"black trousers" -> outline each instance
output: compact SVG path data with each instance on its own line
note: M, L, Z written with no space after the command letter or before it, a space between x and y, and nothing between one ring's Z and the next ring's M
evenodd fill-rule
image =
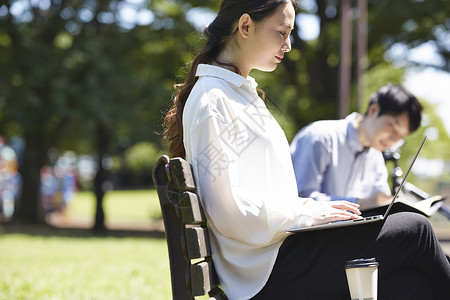
M281 247L274 267L266 285L253 299L294 299L315 300L350 299L347 281L344 266L346 261L359 258L376 258L379 264L378 299L382 300L405 299L409 300L414 299L428 300L433 299L450 299L450 264L441 248L430 224L426 218L416 213L401 212L390 215L384 221L361 225L293 234L284 241Z

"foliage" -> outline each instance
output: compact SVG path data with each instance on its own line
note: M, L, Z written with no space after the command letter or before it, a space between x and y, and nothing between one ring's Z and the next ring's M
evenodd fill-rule
M24 190L19 213L30 222L38 222L39 171L47 162L47 152L50 147L98 156L99 172L95 185L100 210L103 195L102 186L107 177L101 165L104 156L134 156L131 165L135 168L151 165L150 156L145 157L145 162L135 163L140 160L134 155L143 149L142 142L150 143L143 152L157 152L163 149L160 133L163 113L169 108L173 92L173 84L182 81L185 74L184 67L205 42L191 17L193 10L214 12L218 10L219 0L148 0L138 1L86 0L72 1L60 0L38 1L11 0L0 2L0 124L7 138L16 135L25 139L24 163L21 167ZM340 1L300 1L299 18L303 15L314 15L319 20L320 30L317 39L310 41L302 37L300 28L292 33L292 50L274 73L252 72L267 94L273 115L281 122L289 141L300 128L318 119L332 119L337 117L340 35ZM450 6L447 1L385 0L368 0L369 59L365 99L374 91L387 82L403 82L403 68L412 62L406 60L396 69L387 51L393 47L408 49L424 43L434 45L438 62L434 67L449 71L450 59L448 41ZM350 110L356 110L356 99L352 94ZM135 13L134 18L126 18L124 12ZM136 149L127 151L134 144ZM436 151L434 155L443 156Z
M141 142L127 149L125 156L126 167L127 166L132 170L138 172L145 172L151 170L156 163L160 156L163 154L160 149L153 144L149 142Z
M414 146L403 149L402 154L408 157L412 157L415 153L424 135L427 135L426 145L424 145L423 154L421 151L421 157L431 159L441 158L448 161L450 160L450 153L447 151L443 151L443 149L447 149L449 144L450 139L442 121L437 115L435 106L424 101L420 101L424 106L422 125L419 129L408 138L405 141L414 145Z
M320 25L318 39L311 41L304 40L301 35L302 28L292 31L292 50L283 61L284 68L263 77L265 86L276 98L280 106L285 108L286 115L295 125L299 129L313 121L320 119L333 119L337 117L337 111L339 70L341 1L300 1L299 18L303 15L313 15L317 17ZM403 72L401 68L392 72L379 73L380 69L391 70L392 58L387 54L392 46L401 46L406 49L414 47L426 42L436 46L436 58L443 63L433 66L450 72L448 68L450 61L448 39L450 25L448 1L425 1L405 0L392 2L387 0L368 0L368 76L372 78L368 80L364 100L372 92L388 82L403 83ZM358 15L355 9L353 16L353 49L356 49L356 19ZM357 110L356 93L352 94L350 111ZM354 71L356 60L354 52L352 58L352 66ZM414 62L404 61L400 66L404 67ZM352 80L355 84L356 76L353 72ZM376 77L369 74L378 74Z
M170 3L154 1L149 4L155 17L152 26L137 26L130 30L119 19L118 8L114 1L84 1L78 2L50 1L48 8L38 2L26 3L16 0L1 5L2 14L0 34L2 42L0 48L2 68L0 87L0 102L1 106L0 125L11 130L6 134L22 136L26 141L22 168L24 191L19 213L30 222L38 221L38 197L40 168L46 163L46 151L51 147L76 150L81 153L97 152L100 172L103 155L117 153L137 141L148 140L161 145L160 138L154 134L156 124L160 122L160 111L164 109L172 91L175 69L182 65L185 50L184 42L191 42L190 34L195 30L184 19L183 11ZM95 184L100 191L105 178L103 174ZM22 4L24 13L12 13ZM97 193L100 202L102 193Z
M448 72L450 71L450 49L448 43L450 24L449 18L450 8L448 0L428 1L404 0L395 1L381 0L370 0L369 5L370 14L369 17L370 29L369 34L370 38L369 49L380 44L386 49L396 44L402 45L408 48L412 48L428 42L435 47L436 52L436 56L441 62L436 65L434 64L430 65ZM384 52L380 52L378 59L375 63L384 59ZM411 61L407 61L407 56L404 56L405 63L415 63ZM426 62L415 62L420 65L427 64Z

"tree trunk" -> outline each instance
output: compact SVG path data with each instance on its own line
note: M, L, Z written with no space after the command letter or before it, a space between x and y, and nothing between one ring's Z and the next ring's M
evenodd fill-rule
M105 173L105 169L101 166L103 157L100 154L99 157L98 170L95 177L94 184L94 190L96 198L96 204L95 219L94 230L105 230L105 225L104 223L105 219L103 207L103 199L105 193L103 189Z
M109 141L109 136L106 129L102 124L98 123L97 126L97 142L98 164L98 168L97 173L95 177L94 184L94 190L96 197L96 204L95 221L94 230L98 230L100 231L105 230L105 217L103 207L103 200L105 193L106 183L108 179L108 174L105 168L103 161L106 155Z
M20 222L32 224L45 223L44 217L40 201L40 169L44 166L46 158L46 151L45 146L43 146L42 138L39 127L35 127L35 128L25 132L25 144L22 164L21 165L19 171L22 177L22 191L14 219Z

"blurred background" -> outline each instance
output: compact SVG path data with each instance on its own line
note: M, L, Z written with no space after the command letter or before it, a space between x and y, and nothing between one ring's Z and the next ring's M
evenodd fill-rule
M124 223L138 220L147 227L160 217L151 179L151 169L160 155L167 152L161 137L163 113L170 107L175 84L183 81L188 62L203 44L202 29L214 18L219 6L219 0L0 0L0 177L1 219L3 223L74 225L69 222L82 215L84 227L103 230L112 226L109 222L115 216ZM407 168L424 134L428 133L428 140L408 180L428 194L450 194L450 0L444 0L301 0L292 37L292 50L273 73L253 71L252 75L267 94L268 106L283 128L289 141L300 128L316 120L341 118L353 111L365 112L370 94L387 83L402 84L418 96L425 109L421 128L405 140L401 148L395 150L400 154L399 166ZM156 202L154 209L148 206L150 201Z
M160 134L163 113L170 107L174 84L182 82L185 71L184 67L204 42L201 32L205 25L212 21L220 1L104 0L71 1L59 0L10 0L0 2L0 126L2 157L2 196L6 204L5 215L11 215L14 207L14 219L30 223L44 222L47 213L66 205L77 191L92 191L96 197L95 228L104 228L103 197L109 190L151 188L151 168L160 154L166 152ZM296 19L296 29L292 34L292 51L273 74L254 71L253 75L268 95L268 105L284 129L289 141L300 128L316 120L341 118L353 111L365 112L369 95L387 82L404 85L419 97L426 108L422 128L407 139L401 149L400 165L405 167L425 131L430 137L410 180L431 193L442 193L450 182L449 119L450 103L448 88L450 81L450 3L446 0L431 1L409 0L390 1L386 0L332 0L324 1L302 0Z

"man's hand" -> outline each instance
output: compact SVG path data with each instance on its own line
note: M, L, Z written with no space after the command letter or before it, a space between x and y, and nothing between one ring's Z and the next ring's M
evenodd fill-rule
M340 220L359 219L361 213L359 209L359 204L352 203L347 201L320 201L310 200L305 203L305 206L311 213L313 221L312 222L312 226L317 225L324 224Z

